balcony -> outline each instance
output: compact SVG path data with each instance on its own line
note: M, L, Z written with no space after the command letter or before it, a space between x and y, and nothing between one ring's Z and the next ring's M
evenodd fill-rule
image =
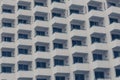
M1 65L3 63L5 63L14 64L15 62L15 57L1 57L0 60Z
M7 27L1 27L0 30L0 34L5 33L15 34L15 28Z
M34 43L39 42L49 43L50 41L50 40L49 36L38 36L40 35L36 36L32 39L34 39Z
M97 26L92 26L89 31L90 34L95 34L99 33L102 34L106 34L106 28L105 27Z
M87 15L87 17L88 19L92 17L97 17L104 18L105 17L105 13L103 11L95 10L91 10Z
M33 10L34 14L36 12L42 11L40 12L46 13L50 12L49 11L48 7L44 6L35 6Z
M15 43L13 42L1 42L0 45L1 43L0 48L15 48Z
M113 48L120 48L120 44L119 46L120 42L120 40L118 39L116 39L110 43L110 47Z
M65 33L60 33L54 32L56 33L53 33L52 37L51 35L52 40L57 40L58 39L63 40L67 40L68 38L67 34Z
M69 66L55 66L53 69L53 73L56 74L58 73L59 75L59 73L68 74L70 73L70 69Z
M32 44L32 39L18 39L16 42L16 44L17 46L22 45L26 45L31 46Z
M110 6L112 7L109 7L106 11L106 12L108 15L113 14L120 14L120 8L118 7Z
M97 61L93 61L92 66L93 69L102 68L110 68L110 64L108 60L95 60Z
M19 54L18 55L16 58L16 60L17 62L22 61L32 61L32 57L33 59L32 55L28 54L29 55Z
M22 30L26 30L29 31L27 30L31 31L32 30L32 26L29 24L18 24L16 30L17 28L17 31Z
M106 43L93 43L90 48L91 51L100 50L102 50L107 51L108 47Z
M15 73L1 73L0 76L0 80L14 80L15 78Z
M35 76L40 76L38 75L43 76L51 76L52 70L49 68L36 68L35 71Z
M111 33L111 31L115 31L115 32L119 30L120 30L120 23L114 23L110 24L107 28L107 31L108 29Z
M73 29L70 33L70 38L74 37L75 36L87 37L87 35L85 30L77 30Z
M15 20L16 18L16 17L14 13L6 13L4 12L0 15L0 19L4 19L2 18L6 19L10 19Z
M29 78L33 78L33 71L19 71L16 73L16 77L17 79L23 77Z
M73 14L75 13L72 14L68 17L70 22L73 21L85 21L86 18L85 15L81 14ZM77 2L78 2L78 1L77 0Z
M19 9L17 12L17 16L22 15L31 16L32 14L31 10L27 10Z
M55 9L60 9L65 10L66 8L66 4L64 3L57 2L53 2L51 5L50 9L52 10Z
M58 24L62 24L66 25L67 23L67 22L66 18L60 17L53 17L51 21L50 20L52 26L53 25Z
M33 54L34 56L33 55L34 59L44 58L42 59L50 59L51 57L51 56L50 52L42 52L38 51Z
M76 63L72 65L72 68L73 72L78 71L89 71L89 64L87 63Z
M70 51L72 54L77 53L88 53L89 51L88 52L88 47L86 46L75 46L71 48Z
M68 49L54 49L52 53L52 57L61 56L69 57L67 56L69 56L69 52Z

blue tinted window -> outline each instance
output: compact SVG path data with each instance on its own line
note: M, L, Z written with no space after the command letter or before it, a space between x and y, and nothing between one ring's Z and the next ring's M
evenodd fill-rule
M116 77L119 77L120 75L120 69L115 69L116 73Z
M55 79L58 80L65 80L65 77L63 76L56 76Z
M71 9L70 12L70 14L75 13L75 14L79 14L79 10L75 10Z
M12 10L10 9L2 9L2 12L8 13L12 13Z
M19 71L20 70L28 71L29 67L28 69L28 65L24 64L19 64L18 67Z
M118 23L118 19L114 18L109 18L110 22L110 24L114 22L117 23Z
M52 0L52 2L60 2L60 0Z
M120 51L113 51L114 55L114 58L120 57Z
M40 79L40 78L38 79L36 80L46 80L48 79L44 79L42 78Z
M45 52L46 51L46 47L44 46L36 46L36 51L41 51Z
M25 9L23 10L27 9L27 7L22 5L18 5L18 9Z
M3 66L2 67L2 72L5 73L11 73L12 72L12 68L11 67Z
M54 49L57 48L62 49L63 48L63 44L58 43L54 43Z
M100 54L93 54L93 58L94 62L96 60L102 60L102 55Z
M42 16L35 16L35 20L40 20L44 21L44 17Z
M82 41L76 40L72 40L72 46L78 46L82 45L81 42Z
M45 31L36 31L36 35L45 36Z
M81 57L73 57L74 63L83 63L83 58Z
M54 66L59 65L63 66L64 64L64 60L54 59Z
M98 43L102 42L100 40L100 38L94 37L90 38L92 39L92 43L98 42Z
M108 4L110 4L112 6L116 6L116 4L114 3L109 2Z
M12 27L12 23L4 22L2 24L3 27Z
M38 68L46 68L46 63L44 62L36 62L37 69Z
M44 6L44 3L39 2L35 2L35 6Z
M52 13L52 17L61 17L61 14L57 13Z
M90 27L94 26L98 26L100 24L97 22L90 21Z
M112 34L112 40L119 39L120 39L120 35L116 34Z
M9 51L2 51L2 56L7 57L12 57L12 53Z
M95 79L102 78L100 79L104 79L104 72L95 72Z
M28 39L28 35L26 34L18 34L18 38L23 39Z
M3 41L8 42L12 42L12 38L10 37L5 37L4 36Z
M97 10L97 7L93 6L88 6L89 11L92 10Z
M71 30L76 29L80 30L80 25L72 24L71 25Z
M18 18L18 23L21 24L27 24L27 20L19 19Z
M75 74L75 80L85 80L84 75L82 74Z
M28 54L28 49L24 49L20 48L18 49L19 53L20 54Z
M61 28L57 28L53 27L53 33L56 32L60 32L61 34L62 30Z

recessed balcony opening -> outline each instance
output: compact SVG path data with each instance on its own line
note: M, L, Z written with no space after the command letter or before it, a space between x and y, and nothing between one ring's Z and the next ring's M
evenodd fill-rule
M41 69L50 68L50 60L48 59L36 59L36 67L37 69Z
M69 64L68 60L69 62L69 58L65 56L57 56L55 57L54 58L54 66L68 66Z
M1 41L4 42L14 42L14 34L3 33L1 36Z
M2 8L2 13L11 13L9 14L14 13L15 13L15 6L7 5L3 5Z
M38 42L35 44L35 48L36 52L49 52L49 43L46 43Z
M15 56L14 52L15 54L15 50L10 48L2 48L1 51L1 57L14 57Z
M18 17L18 24L31 24L31 17L30 16L20 15Z
M91 17L89 20L90 27L104 27L104 18L100 17Z
M120 15L120 14L114 13L113 13L109 15L109 22L110 24L115 23L120 23L120 17L119 19Z
M88 54L80 53L75 53L73 56L73 63L75 64L79 63L80 65L80 63L85 64L83 63L88 63Z
M119 58L120 58L120 48L114 48L113 50L112 48L113 54L114 59Z
M38 76L37 75L36 80L51 80L50 77L51 76L40 76L42 75Z
M55 24L57 25L53 25L53 33L66 33L67 32L66 27L66 25L62 24Z
M66 1L62 0L51 0L51 3L56 2L60 3L64 3Z
M71 38L72 46L72 47L77 46L86 46L87 45L86 40L86 38L85 37L75 36Z
M92 55L93 57L93 61L98 61L96 60L103 61L108 61L109 60L108 57L108 53L109 52L105 51L97 50L99 51L94 51Z
M110 70L108 69L101 68L103 69L95 69L94 72L95 80L104 79L110 79Z
M18 71L31 71L32 69L32 62L26 61L19 61L18 64Z
M14 64L1 64L1 72L4 73L14 73L15 72L15 68L14 70L15 66Z
M67 49L67 40L54 40L53 43L53 49Z
M18 33L18 39L31 39L31 31L23 30L19 30Z
M80 70L74 72L74 79L77 80L89 80L89 72L87 71L78 71Z
M83 21L73 21L70 23L71 27L71 31L74 30L85 30L85 22Z
M36 27L35 30L35 36L49 36L49 32L47 31L50 29L43 27Z
M20 1L16 4L18 5L18 11L19 9L24 10L30 10L31 8L31 3L29 2Z
M57 17L61 18L65 18L66 16L66 11L63 9L54 9L50 12L52 12L51 16L52 14L52 18Z
M88 4L88 11L94 10L101 11L103 10L103 3L95 1L90 1Z
M112 42L114 40L120 40L120 31L118 30L116 31L111 32L111 38Z
M116 77L120 77L120 65L116 66L115 67L115 73Z
M16 20L10 19L2 19L2 25L0 26L5 27L11 28L14 27L15 21Z
M91 37L91 44L98 43L106 43L106 34L96 33L94 34L92 34Z
M108 8L112 6L116 7L120 7L118 0L107 0L107 4Z
M41 12L37 12L33 15L35 15L35 21L47 21L48 19L48 13Z
M35 0L34 2L34 6L42 6L46 7L47 5L47 0L39 1L41 0Z
M30 46L23 45L19 45L18 48L18 55L28 55L32 54L32 47Z
M69 12L70 10L70 15L73 14L84 14L84 6L72 5L71 7L70 5Z
M20 78L17 80L34 80L31 78Z

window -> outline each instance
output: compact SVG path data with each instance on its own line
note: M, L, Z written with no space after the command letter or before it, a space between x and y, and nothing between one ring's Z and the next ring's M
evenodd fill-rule
M63 76L56 76L55 79L58 80L65 80L65 77Z
M94 37L92 37L92 43L96 43L94 42L100 43L100 41L101 43L100 38Z
M75 29L80 30L80 25L75 24L71 24L71 30Z
M2 51L2 56L5 57L12 57L12 52L8 51Z
M18 18L18 23L21 24L27 24L27 20L19 19Z
M116 6L116 4L114 3L109 2L107 3L111 6Z
M12 38L10 37L3 37L3 41L8 42L12 42Z
M36 35L43 36L45 36L45 31L36 31Z
M115 69L116 73L116 77L119 77L120 75L120 69Z
M46 68L46 63L44 62L36 62L37 69L38 68Z
M116 34L112 34L112 40L119 39L120 39L120 35Z
M54 43L54 50L56 48L63 49L63 44L58 43Z
M57 13L52 13L52 17L61 17L61 14Z
M64 60L56 59L54 59L54 66L58 65L63 66L64 64Z
M84 75L85 74L75 74L75 80L85 80Z
M72 40L72 46L78 46L82 45L81 42L82 41L76 40Z
M83 58L81 57L73 57L74 63L83 63Z
M2 9L2 12L7 13L12 13L12 10L10 9Z
M19 70L28 71L29 69L28 70L28 65L26 64L19 64L18 67Z
M20 48L18 49L19 53L20 54L28 54L28 49L24 49Z
M101 78L99 79L104 79L104 72L95 72L95 79Z
M113 51L114 55L114 58L120 57L120 51Z
M52 2L60 2L60 0L52 0Z
M96 60L102 60L102 55L100 54L93 54L93 58L94 62Z
M79 10L70 9L70 14L75 13L75 14L79 14Z
M46 47L44 46L36 46L36 51L40 51L45 52L46 51Z
M22 5L18 5L18 9L21 9L26 10L27 8L27 7Z
M46 80L48 79L41 78L36 79L39 80Z
M90 27L95 26L99 26L99 23L97 22L90 21Z
M34 2L35 6L44 6L44 3L40 2L35 2L35 4Z
M44 19L45 21L44 16L35 16L35 20L40 20L44 21Z
M7 66L2 66L2 72L5 73L12 73L12 68Z
M18 38L23 39L28 39L28 34L23 34L19 33L18 36Z
M4 22L2 24L3 27L12 27L12 23Z
M62 33L62 29L61 28L57 28L53 27L53 33L57 32Z
M97 10L97 7L93 6L88 6L89 11L93 10Z
M109 18L110 22L111 25L113 22L118 23L118 19L114 18Z

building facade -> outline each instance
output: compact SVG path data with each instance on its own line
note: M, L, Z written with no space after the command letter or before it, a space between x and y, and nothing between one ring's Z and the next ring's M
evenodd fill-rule
M0 80L120 80L120 0L0 0Z

